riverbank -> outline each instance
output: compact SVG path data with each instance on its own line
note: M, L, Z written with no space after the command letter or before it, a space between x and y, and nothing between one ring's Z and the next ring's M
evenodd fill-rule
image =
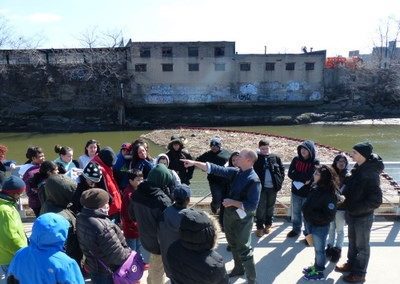
M297 156L297 146L304 140L276 135L264 134L253 132L249 132L230 130L226 130L206 128L180 128L176 129L172 129L156 130L140 136L162 147L166 147L168 144L172 135L178 135L186 138L185 146L192 156L196 157L209 149L209 142L211 137L216 136L221 136L223 147L231 152L246 148L256 149L259 140L266 139L270 141L271 151L279 155L284 163L290 163L293 157ZM342 150L329 146L316 143L317 156L322 163L331 164L334 158ZM381 175L381 183L383 191L388 194L397 196L397 192L399 185L387 174ZM284 182L283 188L281 193L288 196L290 192L290 181L287 177Z

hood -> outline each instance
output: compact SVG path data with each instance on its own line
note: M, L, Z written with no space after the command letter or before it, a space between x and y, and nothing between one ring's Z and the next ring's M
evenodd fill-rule
M172 180L172 175L171 173L166 166L162 164L157 164L149 173L147 179L148 182L151 186L159 188L163 188L168 185L171 184Z
M106 147L102 149L101 149L99 153L98 154L99 158L109 167L111 167L115 164L116 160L116 156L114 152L111 147Z
M63 175L53 175L46 180L45 187L46 199L56 205L61 207L66 208L68 204L72 202L75 192L77 186L75 182L67 176Z
M170 162L168 155L167 157L167 155L162 153L163 154L160 154L158 155L156 160L156 164L159 164L159 160L162 158L166 159L167 161L168 166Z
M305 148L310 154L310 156L309 160L315 160L316 154L316 150L314 142L310 140L305 140L304 142L297 147L297 152L300 159L302 159L302 157L300 152L301 148Z
M32 229L32 233L30 239L30 245L37 247L39 249L46 249L53 248L59 250L63 250L64 244L67 238L69 226L70 226L69 222L63 217L61 215L53 213L47 213L38 217L34 223Z

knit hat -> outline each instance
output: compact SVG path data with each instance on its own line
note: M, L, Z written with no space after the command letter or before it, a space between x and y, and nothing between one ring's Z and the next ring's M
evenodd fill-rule
M216 240L216 236L217 232L212 221L209 217L205 212L191 208L189 209L185 209L179 212L183 215L181 220L180 227L180 235L181 239L187 243L189 243L191 247L196 248L205 248L209 249L213 248Z
M189 186L185 184L181 184L176 187L175 188L173 191L173 196L174 200L178 203L183 203L186 199L191 197L191 190Z
M121 149L130 150L131 148L131 143L128 143L126 142L122 144L120 149L123 150Z
M148 175L147 180L150 185L151 186L159 188L163 188L168 185L171 184L172 180L172 175L166 166L162 164L158 164L150 171Z
M372 153L373 147L369 142L362 142L353 146L353 149L357 151L359 153L364 157L365 157L367 160Z
M81 205L87 208L92 209L98 209L102 207L109 202L110 197L109 196L108 192L103 189L99 188L91 188L93 189L85 190L82 194L80 200Z
M167 166L168 166L170 162L169 157L165 154L161 153L163 154L160 154L158 155L156 160L156 164L159 164L159 160L162 159L162 158L167 160Z
M20 178L16 176L12 175L11 176L5 179L2 186L1 192L5 193L6 194L11 194L16 193L20 194L25 190L26 186L24 181Z
M210 146L216 146L221 147L222 143L222 141L220 137L216 136L214 136L210 141Z
M100 181L102 177L102 173L101 169L99 165L95 163L89 162L85 168L84 169L82 175L87 179L95 183L101 182Z
M111 167L115 164L116 160L116 156L114 152L111 147L106 147L102 149L101 149L98 155L101 160L108 166Z

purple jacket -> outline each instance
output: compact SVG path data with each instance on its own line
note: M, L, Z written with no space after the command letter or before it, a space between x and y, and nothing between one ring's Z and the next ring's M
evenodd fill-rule
M28 197L28 203L30 208L39 208L41 207L41 203L38 194L38 185L34 184L33 183L33 176L39 171L40 167L39 165L34 165L28 169L23 176L22 180L23 179L26 185L26 193Z

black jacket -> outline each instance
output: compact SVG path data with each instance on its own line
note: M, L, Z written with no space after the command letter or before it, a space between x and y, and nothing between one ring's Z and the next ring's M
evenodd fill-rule
M297 147L298 156L293 159L289 167L288 176L293 181L298 181L304 183L307 181L310 181L310 183L298 189L292 184L291 190L293 194L303 197L307 197L307 196L310 191L313 178L313 174L317 165L319 165L319 161L316 157L315 144L311 141L307 140ZM302 157L300 152L302 147L307 149L309 151L310 155L309 159L305 160Z
M132 194L129 209L129 214L132 220L136 220L138 225L140 240L144 248L151 253L160 255L161 254L157 236L158 235L159 223L162 217L162 213L168 206L172 205L172 201L161 188L151 187L147 181L145 181L139 185L138 189Z
M183 162L180 161L180 159L187 159L192 160L192 157L185 149L176 151L174 149L170 149L166 154L168 156L169 160L169 164L168 168L174 170L178 175L182 183L189 185L190 185L190 180L192 179L193 175L194 167L191 167L185 168Z
M383 160L377 154L372 154L369 159L360 166L356 165L354 167L351 171L351 176L345 179L344 183L345 185L343 192L345 198L344 205L348 213L352 216L357 217L366 216L373 213L374 209L378 208L382 202L382 191L380 187L380 174L384 168Z
M230 153L223 149L216 153L210 150L204 153L197 158L196 161L213 163L220 166L224 166L228 161L230 157ZM210 183L214 183L222 185L228 185L229 181L223 177L218 176L211 174L207 174L207 178Z
M129 256L131 251L126 242L122 232L119 227L108 219L107 215L98 210L83 208L77 217L77 233L80 246L86 258L85 264L91 272L101 272L105 273L107 271L98 260L103 261L111 270L115 271L118 267L122 265Z
M274 188L275 191L279 191L282 187L283 182L285 175L285 168L282 163L280 157L274 154L270 154L266 156L264 155L258 154L258 158L253 167L260 179L262 187L264 185L265 173L267 165L271 175Z
M322 188L318 186L313 186L302 208L303 215L307 222L315 226L324 226L329 225L330 222L334 220L337 208L337 198L335 192L329 189Z

